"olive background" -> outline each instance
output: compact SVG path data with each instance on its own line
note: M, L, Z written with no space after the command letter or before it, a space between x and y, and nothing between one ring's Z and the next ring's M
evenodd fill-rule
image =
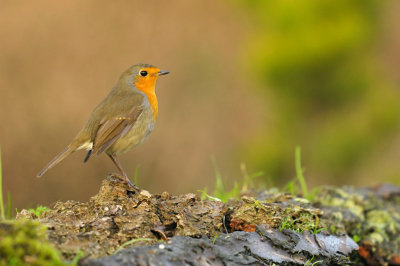
M121 157L122 164L131 178L139 165L139 186L153 193L167 191L174 194L207 189L211 194L215 181L214 166L210 158L214 156L228 188L244 177L239 166L244 162L249 173L263 171L263 176L258 178L260 186L285 186L294 176L294 148L301 145L306 179L310 187L328 184L372 185L383 182L400 183L400 111L399 96L400 28L397 22L400 5L399 1L309 1L305 4L294 1L145 1L39 1L31 2L0 1L0 140L3 169L3 190L10 193L13 208L25 208L51 204L58 200L87 200L98 191L101 180L116 169L107 156L95 156L83 165L84 152L74 153L40 179L35 178L38 171L70 142L84 124L93 109L109 91L124 70L135 63L150 63L172 73L160 78L156 87L159 104L159 117L154 131L145 143Z

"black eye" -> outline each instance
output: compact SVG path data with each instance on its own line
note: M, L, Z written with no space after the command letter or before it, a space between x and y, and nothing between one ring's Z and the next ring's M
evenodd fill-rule
M144 70L142 70L141 72L140 70L140 75L143 76L147 76L148 72Z

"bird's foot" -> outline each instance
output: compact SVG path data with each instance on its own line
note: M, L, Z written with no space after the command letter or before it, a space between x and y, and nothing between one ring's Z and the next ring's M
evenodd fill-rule
M125 178L125 182L127 183L129 187L138 192L141 190L133 183L135 182L132 182L127 176L123 177Z
M130 188L134 190L136 192L140 192L140 188L139 188L126 176L122 175L118 173L110 173L110 175L115 176L121 179L122 182L126 183L129 187Z

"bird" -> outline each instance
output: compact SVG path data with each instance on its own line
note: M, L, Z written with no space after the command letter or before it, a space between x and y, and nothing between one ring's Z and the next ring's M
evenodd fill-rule
M169 73L149 64L135 64L122 73L119 79L109 93L97 106L91 114L87 122L72 141L37 174L37 177L41 177L45 173L63 160L73 152L81 150L88 150L84 160L85 164L93 154L99 155L105 152L115 165L127 184L134 189L138 189L134 183L129 179L120 162L118 156L126 152L145 141L145 140L153 130L158 114L158 103L155 91L155 86L159 77Z

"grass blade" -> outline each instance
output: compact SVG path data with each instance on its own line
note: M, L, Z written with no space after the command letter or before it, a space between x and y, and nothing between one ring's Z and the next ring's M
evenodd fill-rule
M4 205L3 190L2 183L3 185L2 178L2 167L1 152L1 148L0 151L0 210L1 220L5 220L5 212Z
M297 145L295 152L295 166L297 179L301 187L303 197L308 198L308 189L303 175L303 171L301 167L301 148L298 146Z
M132 239L122 244L113 254L116 254L127 246L134 243L141 241L153 241L156 239L146 238L138 238L136 239Z
M12 217L12 208L11 197L11 193L8 192L7 195L7 219L9 219L9 221Z

